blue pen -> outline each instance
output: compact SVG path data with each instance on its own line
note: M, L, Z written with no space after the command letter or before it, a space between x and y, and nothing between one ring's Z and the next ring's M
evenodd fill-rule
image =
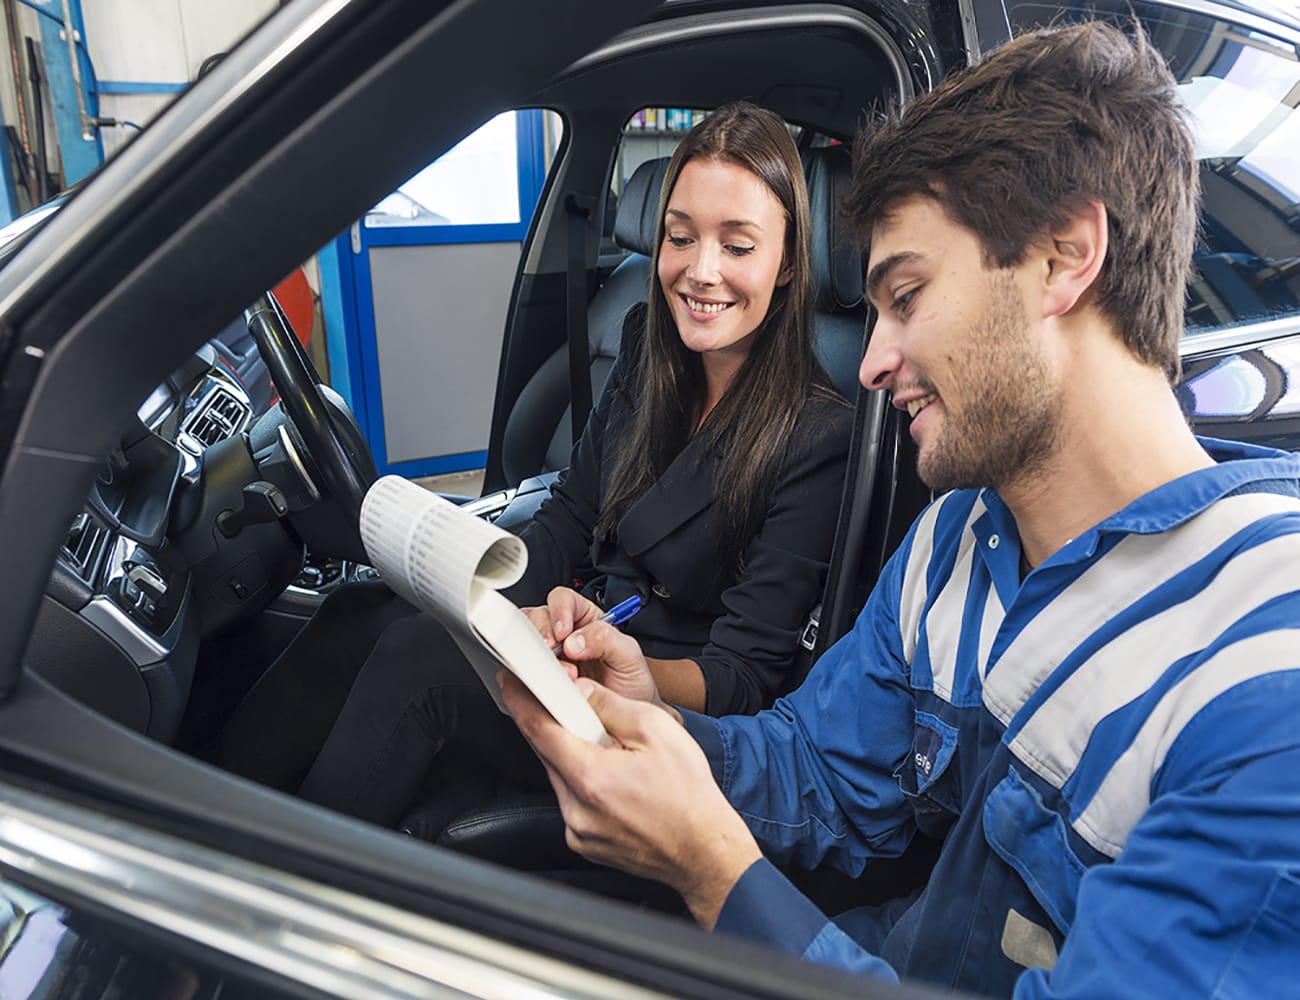
M620 625L628 620L642 608L644 601L640 595L634 595L615 605L596 620L616 626ZM558 655L562 652L563 642L555 644L551 649L554 654Z

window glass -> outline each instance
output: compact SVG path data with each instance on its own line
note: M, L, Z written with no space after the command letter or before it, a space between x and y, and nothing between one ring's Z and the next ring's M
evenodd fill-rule
M526 141L520 130L519 113L512 111L495 116L399 187L366 215L365 226L519 224L521 220L520 198L521 144ZM547 166L563 129L558 115L549 111L545 117Z
M1078 4L1012 3L1007 7L1014 26L1018 29L1106 16L1123 24L1135 13L1174 71L1194 134L1203 190L1202 224L1188 296L1187 325L1190 332L1300 313L1300 155L1300 63L1293 48L1259 32L1201 15L1145 3L1107 2Z
M615 197L621 196L624 187L638 166L647 161L662 157L670 157L683 136L694 125L704 120L709 112L703 110L680 108L644 108L634 113L625 124L616 162L616 168L611 178L611 188Z
M697 108L676 108L648 107L637 111L625 123L617 159L617 166L611 177L611 191L615 197L620 196L628 180L640 164L651 159L671 156L678 143L690 128L704 120L711 111ZM797 142L802 130L798 126L787 125ZM824 144L833 140L818 136L815 144Z
M605 204L602 209L601 257L604 266L609 266L627 253L628 248L619 246L614 240L614 227L617 208L628 182L640 165L656 159L670 157L686 132L707 116L708 111L699 109L650 107L638 110L625 123L611 174Z

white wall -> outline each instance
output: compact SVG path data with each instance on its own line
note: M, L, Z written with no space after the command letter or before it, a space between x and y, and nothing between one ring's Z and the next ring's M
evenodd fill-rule
M186 84L193 81L202 62L210 55L228 50L277 7L276 0L82 0L87 45L99 80L140 83ZM173 94L102 95L100 103L101 115L132 121L143 126L173 98ZM108 128L102 134L106 157L129 137L129 130Z

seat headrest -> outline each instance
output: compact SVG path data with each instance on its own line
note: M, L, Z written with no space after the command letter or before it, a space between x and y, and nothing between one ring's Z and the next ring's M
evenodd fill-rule
M821 311L851 310L859 306L862 300L863 263L841 211L841 204L851 182L851 156L847 145L812 148L802 154L809 193L811 216L812 275L816 310ZM668 156L646 161L638 166L629 180L617 209L614 228L614 240L625 249L648 256L653 252L660 194L669 161Z
M668 156L646 161L638 166L628 181L616 211L614 227L614 239L620 247L648 256L652 256L660 195L669 162Z
M842 212L842 204L851 182L851 153L846 145L811 148L802 153L811 209L811 260L815 307L820 313L854 309L860 305L863 295L863 262Z

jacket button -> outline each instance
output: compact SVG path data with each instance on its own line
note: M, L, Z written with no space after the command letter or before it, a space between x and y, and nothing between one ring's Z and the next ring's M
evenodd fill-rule
M660 583L655 583L652 587L652 593L661 599L668 600L672 596L668 589Z

